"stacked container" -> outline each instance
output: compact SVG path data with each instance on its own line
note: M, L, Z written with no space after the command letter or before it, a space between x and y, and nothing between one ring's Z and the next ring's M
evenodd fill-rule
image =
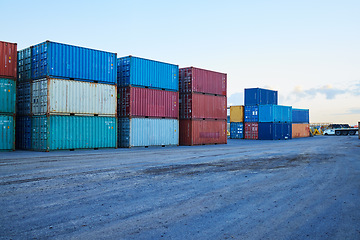
M116 148L117 144L116 95L116 54L74 46L47 41L19 52L19 65L18 109L22 114L18 118L18 128L19 148L40 151L46 151L62 149L81 149Z
M310 136L309 121L309 109L297 109L293 108L292 111L292 138L299 138L308 137Z
M173 145L179 145L179 69L177 65L170 64L136 57L129 56L118 59L117 66L118 102L118 146L127 148L134 147L162 146Z
M230 106L230 138L233 139L243 139L244 137L244 106Z
M180 69L179 73L180 77L180 134L180 145L222 144L227 144L227 101L226 92L227 76L226 74L192 67Z
M0 151L8 151L15 150L15 120L16 88L17 66L17 44L15 43L4 42L0 41L0 103Z

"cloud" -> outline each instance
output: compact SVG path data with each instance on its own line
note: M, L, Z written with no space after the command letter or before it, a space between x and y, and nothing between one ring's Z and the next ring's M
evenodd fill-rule
M347 114L360 114L360 108L350 108L349 110L348 108Z
M244 105L244 93L242 92L239 92L235 93L229 96L227 100L227 104L228 106L239 105Z

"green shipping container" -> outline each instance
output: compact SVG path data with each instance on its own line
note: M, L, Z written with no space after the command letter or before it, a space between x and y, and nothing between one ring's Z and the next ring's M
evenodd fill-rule
M16 81L12 79L10 79L0 78L0 114L13 114L15 113L16 95Z
M14 116L4 115L0 115L0 151L8 151L15 150L15 123Z
M32 119L32 149L36 151L46 151L68 149L86 149L109 148L117 148L117 119L113 117L85 116L59 116L53 115L51 116L34 116Z

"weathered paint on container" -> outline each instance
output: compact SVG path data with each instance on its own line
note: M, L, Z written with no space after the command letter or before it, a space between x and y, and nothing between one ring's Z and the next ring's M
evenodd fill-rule
M261 140L282 140L291 139L292 137L292 124L290 123L276 123L260 122L258 125L258 139Z
M179 118L179 93L177 92L135 87L118 87L118 116L121 117L156 117L175 118Z
M293 108L292 111L292 122L295 123L309 123L309 109L299 109Z
M0 77L15 79L17 78L17 45L16 43L12 43L0 41Z
M246 122L245 124L244 122L245 133L244 138L247 139L251 139L255 140L258 139L258 123L256 122Z
M16 101L16 114L19 115L30 115L31 113L31 83L29 82L18 82L16 88L17 86Z
M32 116L32 149L36 151L45 151L69 149L110 148L116 148L117 142L117 122L115 117L83 116L62 116L53 115L49 116Z
M230 122L244 122L244 106L240 105L242 106L230 106Z
M224 96L217 96L205 94L197 93L191 93L189 94L180 94L180 119L216 119L227 120L227 98Z
M243 123L241 122L230 122L230 138L233 139L242 139L244 138L244 134Z
M193 119L191 120L180 120L180 145L190 146L194 145L217 144L227 144L227 120L205 120Z
M31 47L18 51L17 57L18 55L18 82L23 82L32 80L31 79Z
M148 118L118 118L118 124L119 128L118 137L118 146L128 148L132 147L153 146L179 145L179 119L170 119Z
M86 48L47 41L32 47L31 76L33 80L39 79L47 77L78 80L112 84L116 84L116 53L113 53Z
M10 151L15 150L15 121L14 116L6 115L0 115L0 151Z
M0 78L0 114L15 114L16 106L16 80L3 78Z
M244 100L245 105L263 105L272 104L277 105L278 103L278 92L276 91L266 89L258 88L248 88L250 89L245 89Z
M49 78L43 78L45 79L36 80L32 82L31 90L32 94L31 99L31 105L32 114L37 115L46 115L50 114L63 115L82 115L111 116L116 117L117 100L116 89L116 85L104 84L80 81L68 80Z
M178 91L179 87L179 69L177 65L170 64L152 60L140 58L139 57L127 56L118 59L117 66L117 83L119 87L125 87L129 86L140 87L145 87L166 90L174 91Z
M244 122L258 122L259 120L259 107L258 105L255 105L251 106L245 106L244 109Z
M259 118L258 121L261 122L266 122L291 123L292 121L292 108L291 106L273 105L259 105L258 108L259 108L258 113Z
M227 96L227 74L212 71L193 67L189 67L187 68L181 68L179 72L180 77L179 82L180 80L180 86L179 93L193 93L195 92L200 93L204 93L220 95Z
M16 129L15 133L16 139L16 149L30 150L31 148L31 136L32 118L29 116L16 116L16 125L15 129Z
M305 123L298 123L294 124L293 122L292 127L292 138L299 138L310 137L310 133L309 124Z

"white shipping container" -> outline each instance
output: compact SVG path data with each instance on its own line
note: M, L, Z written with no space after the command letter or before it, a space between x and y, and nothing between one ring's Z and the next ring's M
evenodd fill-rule
M88 115L111 116L116 116L117 102L117 92L116 85L103 84L97 83L49 78L43 78L45 79L40 79L33 82L31 88L31 96L32 114L37 115L53 114L60 115L76 114L77 115Z

